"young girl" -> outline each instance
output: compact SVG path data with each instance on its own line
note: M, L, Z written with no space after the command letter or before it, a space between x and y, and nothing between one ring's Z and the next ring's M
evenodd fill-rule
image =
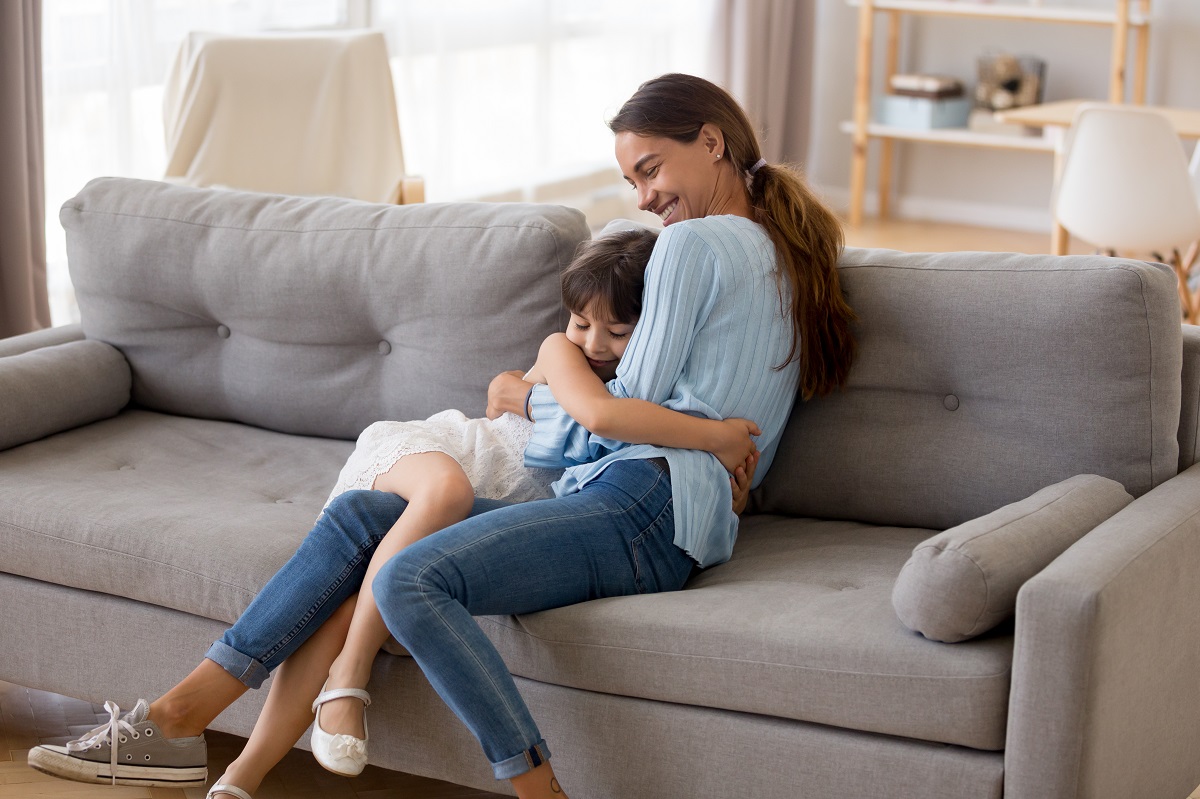
M389 635L373 601L371 584L378 567L410 543L467 518L476 497L521 502L552 497L549 486L562 471L524 467L524 451L533 431L533 421L510 413L472 420L452 409L422 421L374 423L362 433L328 501L349 490L370 489L390 492L405 498L409 506L381 542L364 579L344 648L330 668L328 681L313 706L317 714L311 738L312 751L322 766L338 774L358 775L367 763L367 728L362 708L371 701L365 689L374 657ZM548 338L526 380L547 384L575 418L598 434L627 441L710 451L732 472L755 450L750 436L760 432L753 423L739 419L716 421L685 415L639 399L615 399L603 387L613 375L640 314L644 272L658 234L642 229L624 230L585 243L562 275L563 299L572 316L566 332Z

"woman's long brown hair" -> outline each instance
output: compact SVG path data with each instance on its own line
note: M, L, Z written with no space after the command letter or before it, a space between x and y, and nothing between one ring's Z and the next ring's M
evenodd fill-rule
M668 74L643 83L608 124L613 133L629 132L636 135L667 137L683 143L695 142L705 122L716 126L723 132L726 157L749 182L749 193L755 220L765 228L775 246L780 269L777 274L781 307L791 317L793 332L791 347L783 366L798 358L801 366L800 393L804 399L824 395L845 383L857 348L850 327L854 316L841 288L836 264L844 242L840 221L810 189L798 169L782 164L764 164L750 177L749 169L762 157L759 142L745 112L727 92L710 82L690 75ZM791 290L791 308L787 307L784 282Z

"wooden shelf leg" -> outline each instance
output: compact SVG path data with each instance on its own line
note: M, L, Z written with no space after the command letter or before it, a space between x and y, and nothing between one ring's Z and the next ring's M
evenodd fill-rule
M881 139L879 172L877 180L878 204L878 216L882 219L888 218L891 212L890 203L894 152L895 142L891 139Z
M889 138L881 140L881 154L877 182L878 204L878 215L882 220L890 216L890 203L892 188L893 161L895 142ZM900 13L894 10L886 12L886 38L884 83L885 91L892 77L898 71L900 30Z
M1051 253L1055 255L1066 255L1068 250L1069 238L1069 234L1063 226L1055 220L1053 226L1051 238Z
M851 192L849 218L850 225L857 226L862 223L867 171L868 141L867 130L870 113L870 96L874 9L873 0L864 0L860 6L854 111L854 129L850 187Z
M1110 86L1109 103L1124 103L1126 85L1126 71L1128 51L1129 6L1131 0L1116 0L1116 21L1113 27L1112 53L1110 67Z
M1149 30L1149 24L1144 24L1136 29L1134 36L1135 60L1135 72L1132 78L1133 95L1132 102L1137 105L1144 105L1146 100L1146 90L1148 70ZM1150 10L1150 0L1138 0L1139 11L1143 19L1149 20Z

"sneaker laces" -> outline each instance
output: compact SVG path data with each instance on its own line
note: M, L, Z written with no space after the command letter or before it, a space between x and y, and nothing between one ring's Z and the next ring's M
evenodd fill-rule
M113 701L106 701L103 708L111 714L109 721L89 731L79 738L65 744L68 752L80 752L99 747L108 742L110 749L110 772L113 786L116 786L116 773L118 761L118 741L122 739L121 731L127 732L131 737L136 735L135 729L126 719L119 716L121 710Z

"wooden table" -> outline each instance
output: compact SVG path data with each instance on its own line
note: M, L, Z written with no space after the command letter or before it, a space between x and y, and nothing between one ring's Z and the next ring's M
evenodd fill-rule
M1050 127L1064 129L1069 128L1080 105L1089 101L1079 100L1067 100L1057 102L1026 106L1006 111L996 112L996 117L1002 122L1020 124L1032 127ZM1186 109L1158 106L1136 106L1148 110L1157 111L1170 119L1181 138L1192 139L1200 139L1200 109Z
M997 119L1003 122L1019 124L1031 127L1044 127L1054 143L1055 162L1054 167L1054 184L1056 188L1060 178L1065 154L1066 132L1069 128L1079 107L1087 101L1081 100L1068 100L1029 106L996 113ZM1169 119L1180 137L1186 139L1200 139L1200 109L1188 109L1158 106L1136 106L1159 112ZM1061 255L1067 253L1068 233L1058 222L1055 215L1050 252Z

